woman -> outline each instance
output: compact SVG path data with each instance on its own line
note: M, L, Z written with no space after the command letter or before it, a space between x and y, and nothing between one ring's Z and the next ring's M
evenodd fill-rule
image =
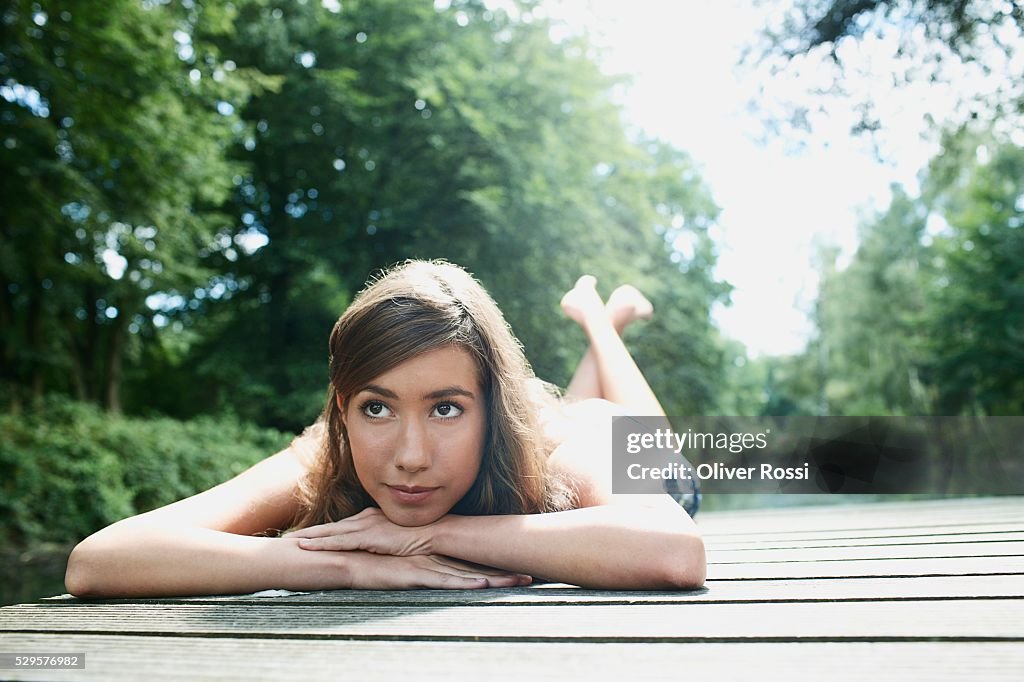
M269 588L297 590L501 587L528 584L533 576L590 587L616 589L694 588L704 584L704 546L690 517L667 495L615 495L611 493L610 418L613 414L665 415L619 335L632 320L651 315L650 303L632 287L620 287L604 306L590 277L583 277L562 299L562 309L585 330L591 343L561 403L543 390L493 300L467 272L448 263L411 261L388 272L361 292L336 324L330 339L330 388L322 418L288 448L211 490L114 524L81 541L68 559L67 590L78 597L144 597L251 592Z

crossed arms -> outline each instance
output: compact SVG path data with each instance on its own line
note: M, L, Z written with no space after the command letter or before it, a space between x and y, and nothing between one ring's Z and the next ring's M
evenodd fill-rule
M583 508L546 514L469 517L449 515L426 527L406 528L390 523L378 509L369 509L340 522L307 528L279 537L258 537L254 535L286 526L296 510L295 488L307 469L290 448L267 459L219 486L168 506L115 523L83 540L70 555L65 584L71 594L85 598L144 597L244 593L273 588L301 591L349 588L380 589L505 587L529 583L531 575L597 589L684 589L702 586L706 569L703 543L691 519L667 496L614 496L600 474L590 475L571 452L554 463L576 473Z

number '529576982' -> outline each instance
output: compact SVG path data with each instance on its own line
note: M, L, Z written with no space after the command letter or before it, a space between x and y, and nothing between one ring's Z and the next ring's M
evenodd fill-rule
M81 653L61 654L20 654L0 652L0 669L21 668L51 669L60 668L84 668L85 655Z

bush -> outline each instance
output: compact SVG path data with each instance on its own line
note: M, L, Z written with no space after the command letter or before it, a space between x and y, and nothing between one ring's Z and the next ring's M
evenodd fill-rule
M222 482L288 444L291 435L242 423L233 417L205 417L184 422L166 418L133 418L113 416L87 404L50 396L24 414L0 414L0 543L24 546L40 543L72 543L117 520L173 502Z

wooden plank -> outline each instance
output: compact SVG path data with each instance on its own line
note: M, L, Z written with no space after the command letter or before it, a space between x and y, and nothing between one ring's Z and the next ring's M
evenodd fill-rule
M803 643L797 646L777 642L668 644L590 643L395 642L163 637L14 635L3 641L4 649L39 651L85 651L86 669L29 674L1 671L12 680L103 681L230 679L294 681L356 679L371 682L407 679L445 681L465 679L563 681L570 679L632 679L675 682L692 679L725 680L749 679L748 670L756 667L758 680L769 682L797 679L825 679L846 682L904 680L961 682L965 680L1017 681L1024 666L1024 648L1016 643L931 642L835 643Z
M734 539L705 538L705 546L719 550L771 548L826 547L839 547L926 544L939 545L961 542L979 543L1024 541L1024 532L1016 531L953 533L882 535L859 537L813 537L795 538L765 538L761 536L753 536L745 540Z
M984 513L1019 509L1024 503L1024 496L960 497L953 498L886 501L873 500L863 501L848 498L842 502L824 502L820 504L801 503L813 498L802 496L797 498L798 504L768 508L726 510L707 512L715 517L726 518L750 514L782 516L788 515L799 516L809 511L844 515L852 509L857 509L861 515L873 514L882 515L910 512L938 513L953 510L963 513ZM827 496L821 496L821 500L829 500Z
M703 590L674 592L616 591L595 591L566 586L489 591L492 595L472 604L566 604L707 602L711 603L825 600L830 601L884 599L1000 598L1024 598L1024 575L997 575L993 576L953 576L945 577L825 579L821 580L709 581ZM334 591L315 594L324 601L359 599L364 602L416 604L425 602L410 600L410 593L388 592L370 596L363 592ZM463 599L452 594L433 591L415 591L414 600L440 600ZM472 600L475 591L462 591L461 595ZM286 599L302 599L298 596Z
M834 528L829 530L809 531L787 531L783 530L750 532L720 535L702 535L706 544L741 542L768 542L834 540L857 539L870 539L932 536L940 538L950 533L978 534L983 533L997 534L1024 531L1024 523L1016 522L1011 524L1004 523L946 526L942 527L934 526L909 526L901 528L879 529L850 529Z
M705 537L749 536L753 534L786 532L796 534L815 532L901 530L916 527L926 527L938 532L948 527L965 525L982 526L998 524L1012 524L1015 530L1023 530L1021 519L1024 509L996 516L974 517L960 515L941 518L930 518L926 516L906 515L895 517L867 519L855 516L849 518L811 515L805 518L778 518L748 517L735 519L728 524L713 524L705 519L696 523Z
M598 591L557 584L507 589L450 591L443 590L377 591L341 590L277 597L260 597L231 595L158 600L112 600L101 602L79 602L70 597L49 599L41 603L78 607L98 603L114 604L131 603L207 604L213 602L244 604L336 604L353 606L386 605L397 608L404 606L455 606L550 605L562 604L581 605L703 602L834 601L897 599L1024 598L1024 575L993 575L902 578L858 578L807 580L710 580L703 590L662 592L658 591Z
M1012 521L959 523L951 524L906 524L889 528L863 528L845 527L835 524L824 529L810 530L796 528L792 529L783 523L771 528L762 528L740 532L715 534L702 531L702 535L706 540L721 541L744 541L760 539L769 540L787 540L813 538L858 538L942 535L950 533L1007 532L1024 531L1024 522L1017 520Z
M864 501L848 499L842 502L828 502L828 497L812 498L825 500L822 504L806 503L809 497L805 496L794 500L798 503L785 506L713 511L707 513L724 519L734 516L742 516L753 511L760 514L776 516L799 516L809 511L817 513L843 515L852 509L860 510L859 515L896 515L908 512L921 513L944 513L952 510L961 513L984 514L1001 512L1020 508L1024 496L1007 496L991 497L900 500L891 502L875 500Z
M696 519L704 535L748 534L752 532L803 531L827 531L837 529L878 529L914 526L940 527L944 525L987 523L1021 523L1024 518L1024 498L1014 497L985 502L972 499L805 507L701 513Z
M715 580L732 579L829 578L860 577L940 576L965 575L1024 574L1024 557L970 558L877 559L833 561L723 564L708 564L708 577Z
M708 548L708 563L741 563L787 561L830 561L876 559L904 559L958 557L1024 557L1024 542L995 542L991 543L956 543L936 545L899 545L777 549L773 548L724 550Z
M977 599L973 600L763 603L745 604L538 605L491 608L428 606L262 605L212 604L97 604L75 607L25 605L0 608L0 631L94 634L173 634L249 636L428 639L476 640L480 639L573 641L578 639L624 641L696 641L777 638L818 641L851 639L985 639L1012 638L1024 642L1024 600Z

